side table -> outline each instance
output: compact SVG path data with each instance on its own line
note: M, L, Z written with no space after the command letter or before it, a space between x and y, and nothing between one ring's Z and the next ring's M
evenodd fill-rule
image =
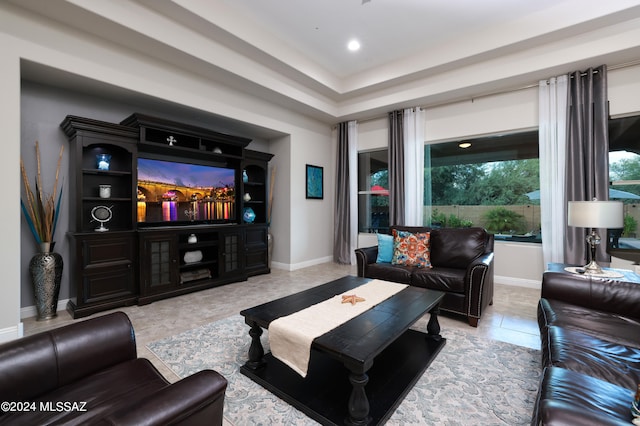
M603 279L636 283L640 284L640 276L634 272L630 270L610 268L601 268L605 271L609 271L617 273L617 276L614 277L610 276L599 276L595 274L574 274L568 271L564 268L571 267L579 267L578 265L574 265L559 263L549 263L546 271L553 272L557 272L569 274L574 275L581 275L592 278L597 279Z

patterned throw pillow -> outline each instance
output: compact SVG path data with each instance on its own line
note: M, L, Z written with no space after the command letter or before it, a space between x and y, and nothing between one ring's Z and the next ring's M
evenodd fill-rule
M404 231L393 230L394 246L394 253L391 263L395 265L414 266L421 268L431 268L430 257L430 232L418 233L412 233Z

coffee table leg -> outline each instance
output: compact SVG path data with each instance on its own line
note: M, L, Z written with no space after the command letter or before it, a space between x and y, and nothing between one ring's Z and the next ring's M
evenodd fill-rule
M440 327L437 316L439 312L439 309L436 305L430 312L430 318L427 325L427 338L438 341L442 339L442 337L440 334Z
M250 324L250 329L249 334L251 337L251 344L248 353L248 361L244 364L249 368L255 370L259 368L264 365L264 350L261 343L260 338L263 332L260 326L256 325L258 324L254 322Z
M367 373L358 373L350 370L349 376L349 380L352 386L352 390L348 402L348 417L345 421L346 424L351 425L366 425L369 421L369 412L370 408L368 399L365 391L365 387L369 380Z

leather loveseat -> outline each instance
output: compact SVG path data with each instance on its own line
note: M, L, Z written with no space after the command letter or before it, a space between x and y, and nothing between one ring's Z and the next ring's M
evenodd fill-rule
M227 382L219 373L209 370L202 371L170 385L147 359L137 358L134 330L127 316L120 311L19 339L0 345L0 400L3 404L0 414L0 424L18 425L71 424L111 425L222 425L223 400Z
M631 407L635 392L640 381L640 281L635 277L615 279L598 278L560 272L546 271L543 276L541 297L538 307L538 318L541 341L543 373L531 423L535 425L630 425L632 420Z
M476 327L483 311L493 300L494 277L493 264L494 237L482 228L475 227L467 228L439 228L392 226L390 230L407 231L413 233L430 232L430 256L431 268L423 268L376 262L378 254L378 246L356 249L357 269L358 276L392 281L445 292L445 296L440 305L440 310L464 315L472 326Z

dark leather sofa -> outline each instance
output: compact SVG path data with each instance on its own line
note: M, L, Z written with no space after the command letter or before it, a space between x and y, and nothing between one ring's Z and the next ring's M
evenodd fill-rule
M392 226L391 230L409 231L413 233L430 231L430 253L432 268L419 268L412 266L403 266L386 263L376 263L378 246L356 249L357 268L358 276L379 279L408 284L420 287L442 291L446 293L440 305L441 310L464 315L472 326L476 327L483 311L493 300L494 279L493 264L494 237L482 228L440 228Z
M147 359L137 358L134 330L127 316L121 311L19 339L0 345L0 401L5 402L0 413L0 424L17 425L71 424L112 425L221 425L226 379L216 372L209 370L202 371L170 385Z
M543 373L532 418L531 425L630 425L632 419L631 406L640 378L640 283L635 279L631 282L571 274L563 272L546 271L543 276L541 297L538 307L538 318L541 341Z

